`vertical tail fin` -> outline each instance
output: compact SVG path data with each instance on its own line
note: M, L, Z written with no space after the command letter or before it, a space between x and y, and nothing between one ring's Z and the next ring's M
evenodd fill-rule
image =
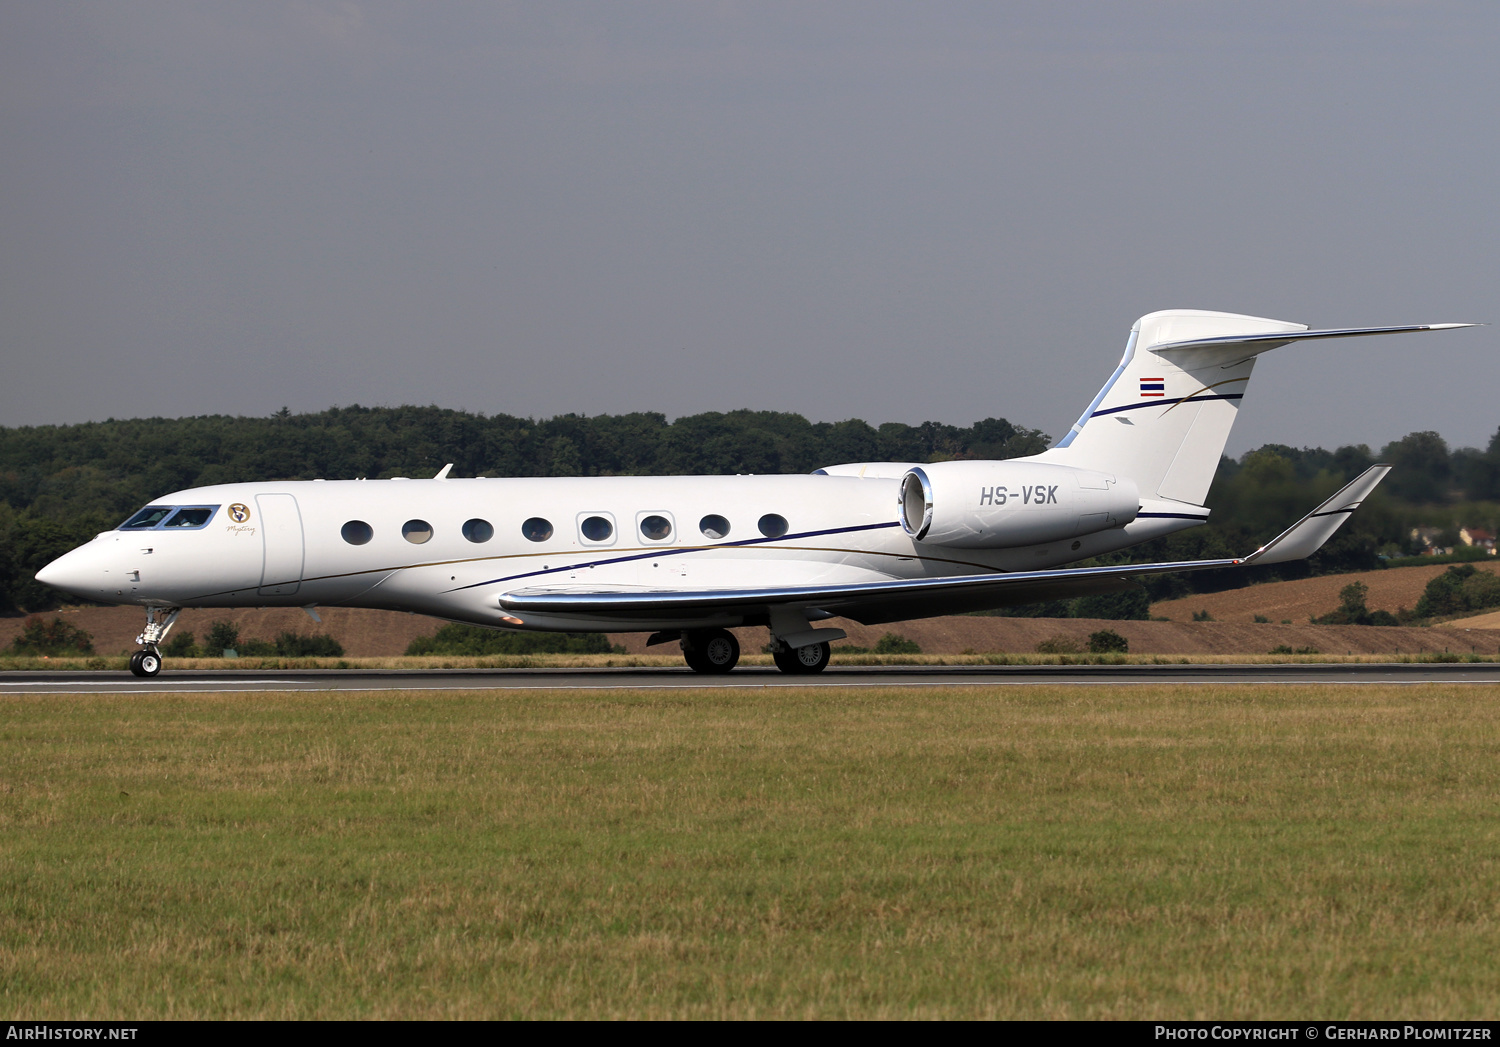
M1039 457L1065 465L1124 475L1135 481L1142 496L1203 504L1247 387L1257 354L1295 341L1421 331L1471 326L1464 324L1310 330L1306 325L1253 316L1198 310L1166 310L1148 314L1135 323L1120 365L1074 426L1056 446Z

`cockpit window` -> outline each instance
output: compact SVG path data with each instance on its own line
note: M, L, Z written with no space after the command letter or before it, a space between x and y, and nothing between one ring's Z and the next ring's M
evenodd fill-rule
M220 506L157 506L145 507L120 526L120 530L177 529L198 529L208 524Z
M173 511L174 507L168 506L148 506L140 511L120 526L121 530L130 529L130 530L154 528Z
M194 528L201 527L208 523L214 514L216 508L204 507L181 508L162 525L166 528Z

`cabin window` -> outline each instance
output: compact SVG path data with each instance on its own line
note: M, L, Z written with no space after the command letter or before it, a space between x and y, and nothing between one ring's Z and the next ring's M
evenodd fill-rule
M367 522L356 520L352 520L343 525L341 532L342 539L352 545L365 545L373 539L373 529Z
M553 526L548 520L541 518L529 518L522 525L522 535L531 542L544 542L552 536L554 531Z
M758 528L763 535L768 538L778 538L784 536L789 529L787 520L779 514L765 514L758 520Z
M652 514L641 519L639 525L642 536L651 541L665 541L672 535L672 525L669 519L664 516Z
M730 525L725 517L715 514L710 514L703 517L700 521L700 530L702 534L710 539L717 540L727 537L730 532Z
M468 541L478 544L486 543L492 539L494 534L494 527L486 520L475 518L466 521L462 526L462 534Z
M402 524L402 538L413 544L424 544L433 537L433 529L431 524L418 518Z
M581 533L588 542L601 543L609 541L614 533L614 525L608 518L598 515L591 515L581 520L579 525Z
M148 506L140 511L120 526L120 530L152 529L171 513L174 507L168 506Z
M193 507L180 509L162 525L166 528L180 528L193 529L205 526L211 520L218 506L213 507Z

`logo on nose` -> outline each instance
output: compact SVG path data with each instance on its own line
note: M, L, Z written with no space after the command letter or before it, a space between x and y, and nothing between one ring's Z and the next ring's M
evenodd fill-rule
M232 520L238 523L243 523L249 520L251 515L248 506L242 503L236 503L229 506L228 513Z

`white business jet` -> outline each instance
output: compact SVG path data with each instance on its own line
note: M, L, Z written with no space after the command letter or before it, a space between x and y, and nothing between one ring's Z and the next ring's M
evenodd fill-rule
M1375 465L1264 547L1234 559L1067 569L1064 564L1126 548L1207 521L1206 497L1258 354L1293 342L1468 327L1460 324L1321 330L1267 318L1194 310L1149 313L1134 325L1119 366L1061 442L1041 454L1015 460L837 464L807 475L456 479L444 468L435 478L226 484L171 493L43 568L36 579L89 601L143 605L147 620L130 667L140 677L161 671L160 645L182 608L333 605L409 611L482 626L520 630L651 632L650 644L677 641L693 670L727 673L740 657L731 626L767 625L777 666L787 673L817 673L844 631L816 623L838 616L873 624L1120 590L1142 575L1277 562L1310 556L1332 535L1390 469Z

